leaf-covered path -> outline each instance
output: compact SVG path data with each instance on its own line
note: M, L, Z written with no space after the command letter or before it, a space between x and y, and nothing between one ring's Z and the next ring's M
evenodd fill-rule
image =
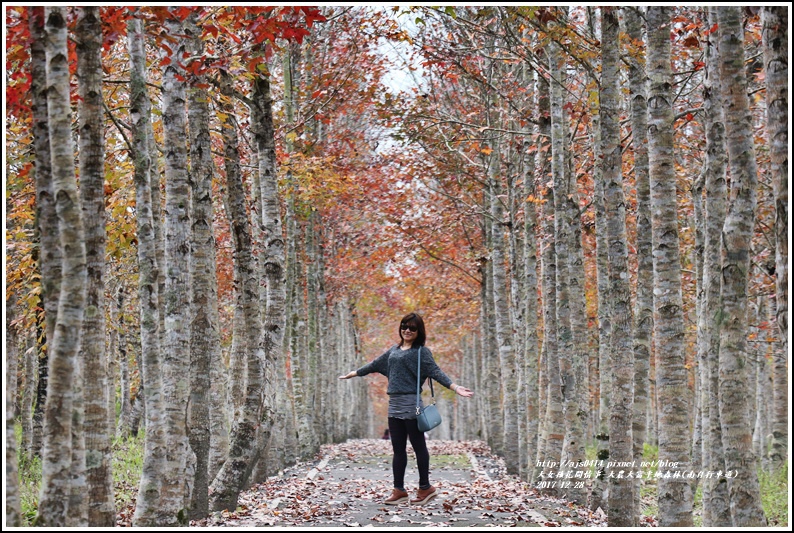
M381 502L391 491L391 448L388 440L360 439L324 446L315 461L296 465L243 493L237 510L215 513L208 519L191 524L197 526L220 526L237 527L270 526L368 527L377 526L455 526L590 526L607 525L601 510L595 513L562 500L543 496L526 483L506 474L502 460L490 453L490 449L480 441L453 441L427 440L431 456L431 481L439 490L439 495L423 506L402 505L388 506ZM406 474L406 489L413 494L418 484L416 464L409 444L409 462Z

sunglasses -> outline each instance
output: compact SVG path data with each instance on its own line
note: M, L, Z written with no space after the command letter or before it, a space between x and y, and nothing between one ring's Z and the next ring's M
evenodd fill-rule
M417 332L418 330L417 326L413 325L409 325L401 324L400 329L403 330L407 330L413 332Z

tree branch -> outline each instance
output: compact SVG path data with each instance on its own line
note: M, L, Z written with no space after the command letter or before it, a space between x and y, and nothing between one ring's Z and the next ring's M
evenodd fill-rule
M129 151L132 152L133 150L132 145L126 134L122 126L127 127L125 128L130 129L129 127L121 123L116 118L111 111L103 99L103 105L105 112L115 125L117 129L122 137Z

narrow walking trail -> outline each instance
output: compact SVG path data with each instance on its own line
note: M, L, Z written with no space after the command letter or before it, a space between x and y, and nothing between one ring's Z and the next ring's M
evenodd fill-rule
M503 462L481 441L463 441L427 440L431 458L431 483L439 489L439 495L423 506L404 504L393 506L382 504L383 499L391 493L391 448L389 440L357 439L338 444L324 445L315 461L296 465L241 494L237 510L217 513L190 525L237 527L268 526L369 527L378 526L417 527L521 526L606 526L606 518L600 510L594 512L562 500L541 495L526 483L506 473ZM406 488L413 496L418 486L418 475L412 450L409 445L409 463L406 475Z

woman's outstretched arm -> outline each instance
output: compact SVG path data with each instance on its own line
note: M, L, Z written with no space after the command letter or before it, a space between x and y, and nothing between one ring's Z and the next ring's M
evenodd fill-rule
M454 392L459 395L463 397L470 397L474 394L472 390L462 386L453 382L449 388Z

